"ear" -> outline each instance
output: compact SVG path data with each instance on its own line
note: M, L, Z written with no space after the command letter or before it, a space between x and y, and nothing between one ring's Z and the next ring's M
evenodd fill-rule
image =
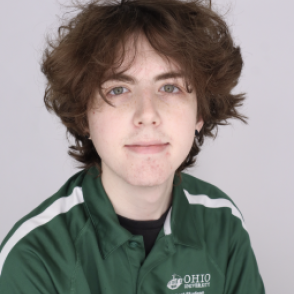
M87 135L85 136L89 137L87 138L91 140L91 135L89 129L90 128L85 128L85 132Z
M197 120L195 128L198 132L200 132L203 126L204 122L202 118L203 117L199 117Z

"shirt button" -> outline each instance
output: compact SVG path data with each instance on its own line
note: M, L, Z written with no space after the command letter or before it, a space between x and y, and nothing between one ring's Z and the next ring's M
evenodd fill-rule
M139 244L135 241L131 241L130 240L129 245L131 248L135 248L139 246Z

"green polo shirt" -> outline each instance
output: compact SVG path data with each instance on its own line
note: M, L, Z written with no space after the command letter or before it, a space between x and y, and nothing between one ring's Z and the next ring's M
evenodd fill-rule
M261 294L265 293L263 284L242 215L229 197L217 188L190 175L182 173L182 183L175 175L174 180L172 205L168 213L164 224L149 255L145 258L144 242L142 235L133 235L121 225L110 201L106 194L96 169L92 168L88 171L83 170L71 177L61 189L26 216L16 223L0 246L0 294L7 294L50 294L56 293L65 294L119 294L172 294Z

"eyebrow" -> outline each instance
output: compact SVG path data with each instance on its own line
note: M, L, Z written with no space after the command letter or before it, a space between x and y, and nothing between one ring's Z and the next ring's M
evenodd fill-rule
M128 82L131 84L136 84L137 82L136 78L126 74L113 74L115 75L111 75L105 82L110 81L119 81ZM172 72L168 72L155 76L153 79L154 82L167 79L172 78L184 78L184 75L180 72L170 71Z

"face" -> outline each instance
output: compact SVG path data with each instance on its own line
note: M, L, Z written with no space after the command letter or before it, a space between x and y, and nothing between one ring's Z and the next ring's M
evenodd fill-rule
M174 173L188 155L193 143L195 133L195 129L200 130L203 124L202 120L196 118L197 110L197 102L195 88L188 94L184 79L179 76L169 77L166 73L179 73L180 69L175 63L169 63L157 54L145 38L141 37L137 49L136 56L130 68L124 72L124 76L119 76L107 81L102 85L105 96L115 107L109 105L97 94L95 102L88 110L89 132L94 145L102 161L102 177L109 177L114 180L120 180L129 185L138 186L153 186L162 184L174 177ZM130 44L127 55L120 69L128 65L129 61L133 60L134 50ZM151 145L166 144L160 146L142 147L144 143Z

